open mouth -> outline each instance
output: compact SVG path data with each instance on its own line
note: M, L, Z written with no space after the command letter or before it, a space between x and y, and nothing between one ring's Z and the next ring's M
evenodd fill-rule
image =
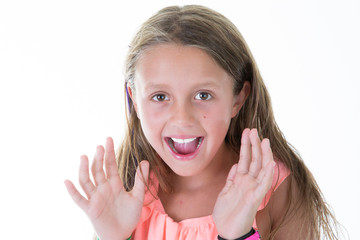
M167 137L165 139L173 152L177 154L184 155L190 155L196 152L197 150L200 146L203 140L203 137L196 137L184 139L175 138Z

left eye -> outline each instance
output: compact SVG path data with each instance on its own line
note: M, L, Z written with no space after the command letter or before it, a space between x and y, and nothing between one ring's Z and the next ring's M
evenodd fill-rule
M210 100L212 97L210 93L205 92L202 92L198 93L195 97L196 100Z

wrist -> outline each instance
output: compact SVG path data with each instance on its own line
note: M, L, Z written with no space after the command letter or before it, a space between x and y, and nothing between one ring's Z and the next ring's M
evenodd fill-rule
M122 237L116 239L119 240L117 239L123 240L131 240L131 235L130 237L124 238ZM101 238L97 236L93 239L97 240L101 240Z
M125 239L126 238L121 238L121 240L131 240L131 235L130 237ZM98 237L94 238L97 240L102 240Z
M238 238L234 239L235 240L257 240L261 238L261 237L258 231L254 231L256 230L254 228L250 228L252 229L246 234ZM224 238L219 235L218 236L218 240L229 240L225 238Z

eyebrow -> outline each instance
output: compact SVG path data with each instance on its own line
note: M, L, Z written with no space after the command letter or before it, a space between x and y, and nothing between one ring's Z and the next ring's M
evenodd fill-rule
M145 92L146 92L156 89L161 89L168 88L168 85L164 84L160 84L150 83L151 84L146 84L144 90L145 88Z
M197 84L194 84L193 88L215 88L215 89L220 87L221 86L217 81L213 80L208 80L210 81L201 82ZM145 89L146 92L149 91L156 89L167 89L171 87L167 84L162 84L150 83L146 85L144 89Z
M219 88L221 85L216 81L212 81L214 80L203 83L200 83L196 85L195 86L199 88L203 87L208 88L206 87L215 88Z

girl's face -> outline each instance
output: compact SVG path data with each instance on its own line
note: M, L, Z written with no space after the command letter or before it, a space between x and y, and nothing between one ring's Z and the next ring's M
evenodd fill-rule
M239 95L233 96L233 80L212 58L199 48L170 44L153 46L143 53L136 66L135 80L135 90L128 89L133 102L144 133L148 141L167 165L177 174L181 176L193 176L202 172L215 160L222 161L221 157L226 150L224 139L228 130L231 118L235 116L240 109L246 98L249 87L247 83Z

